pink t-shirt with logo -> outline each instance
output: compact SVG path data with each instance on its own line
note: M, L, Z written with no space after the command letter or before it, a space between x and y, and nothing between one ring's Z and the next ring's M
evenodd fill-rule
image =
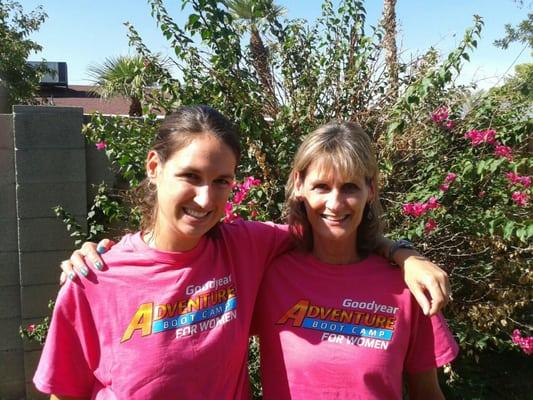
M254 316L254 330L259 333L264 400L301 399L402 399L402 374L419 372L441 366L453 360L457 354L458 347L442 315L426 318L404 283L401 271L380 257L373 255L354 265L334 265L322 263L310 255L296 250L279 257L266 272L260 290Z
M126 236L103 257L109 270L101 272L92 269L88 278L68 283L59 291L50 329L34 381L39 391L60 395L85 397L93 399L248 399L247 346L252 313L259 285L266 267L273 257L288 249L290 242L286 228L257 222L239 222L221 225L216 238L204 237L193 251L182 253L161 252L146 246L139 233Z

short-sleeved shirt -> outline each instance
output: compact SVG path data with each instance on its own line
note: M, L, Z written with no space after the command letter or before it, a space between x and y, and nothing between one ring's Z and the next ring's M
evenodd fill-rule
M458 347L442 316L426 317L405 285L401 271L380 257L372 255L358 263L349 265L334 265L322 263L310 255L295 250L279 257L267 271L262 283L254 316L254 330L259 334L264 398L268 400L303 399L402 399L402 374L419 372L441 366L451 361L457 355Z
M253 221L221 225L215 238L204 237L192 251L181 253L164 252L150 248L143 242L140 233L127 235L103 257L108 269L102 272L92 269L87 279L67 283L59 292L49 332L34 380L36 386L41 392L95 399L244 399L249 397L247 367L247 346L252 313L259 285L266 267L274 257L291 247L287 228Z

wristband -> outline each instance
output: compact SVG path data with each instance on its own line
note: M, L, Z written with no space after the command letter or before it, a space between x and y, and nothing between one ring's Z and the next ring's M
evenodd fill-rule
M409 240L405 239L402 239L395 241L392 245L389 250L388 257L389 261L393 261L393 257L397 250L402 249L407 249L414 250L415 248L414 246Z

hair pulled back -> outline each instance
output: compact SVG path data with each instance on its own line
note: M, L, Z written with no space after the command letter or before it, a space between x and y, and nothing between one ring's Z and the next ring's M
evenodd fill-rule
M205 105L197 105L193 106L182 106L165 117L158 130L150 150L157 152L159 158L163 164L176 152L190 144L193 140L204 135L212 135L230 148L235 156L237 166L240 160L241 152L239 135L232 123L222 114L213 108ZM145 231L153 228L157 214L157 191L149 178L145 178L137 189L137 205L141 212L141 229Z

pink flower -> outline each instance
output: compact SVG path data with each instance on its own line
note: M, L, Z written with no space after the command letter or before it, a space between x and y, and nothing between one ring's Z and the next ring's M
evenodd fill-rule
M519 184L525 187L525 188L529 188L531 185L531 181L532 183L531 177L527 176L521 176L513 172L507 172L505 175L512 185L513 184Z
M32 333L34 332L36 328L35 324L29 324L26 329L29 332L27 333Z
M431 118L434 122L439 123L440 123L446 120L449 116L449 112L447 108L445 107L440 107L431 113Z
M97 142L95 145L96 149L102 151L100 150L105 150L107 145L107 143L106 142L102 140L102 141Z
M449 188L449 184L443 184L439 186L439 190L443 191L443 192L448 190Z
M533 354L533 337L531 336L526 337L522 337L521 332L517 329L516 328L513 332L512 339L513 343L517 344L523 351L525 353L529 355Z
M235 192L233 198L233 203L239 205L237 204L241 204L247 194L247 191L241 189Z
M427 209L431 210L433 209L437 209L440 205L437 198L435 196L431 196L428 200L426 204L427 205Z
M478 193L478 197L482 199L483 198L486 196L486 191L481 191Z
M452 183L456 180L457 176L458 175L452 172L449 172L444 180L444 183Z
M256 210L252 210L250 213L250 215L253 219L254 218L258 216L258 212Z
M512 183L519 183L519 175L511 171L505 174L506 178Z
M510 161L512 161L513 157L512 155L512 151L511 147L502 145L496 145L495 148L494 155L498 157L504 157L508 159Z
M440 205L436 197L433 196L428 199L429 200L425 203L416 202L412 203L407 203L402 206L402 210L405 215L410 215L416 218L426 213L430 210L440 207Z
M425 225L425 233L428 234L436 228L437 228L438 225L436 221L432 219L428 219L428 220Z
M465 139L470 139L472 146L477 146L484 143L492 144L492 145L496 144L495 138L496 132L495 130L484 130L486 131L471 130L465 134Z
M251 188L260 184L262 182L258 179L256 179L252 176L248 176L243 183L242 187L247 190L251 189Z
M427 208L426 204L417 202L415 203L408 203L403 205L403 211L405 215L411 215L415 217L415 218L420 216L424 214L427 210Z
M447 120L449 121L446 121L443 125L445 128L450 130L454 128L455 126L455 122L451 120Z
M223 220L226 223L230 223L237 220L240 220L241 218L238 214L233 212L233 205L231 202L227 202L225 208L225 216Z
M523 207L527 206L528 202L528 196L527 194L523 192L516 191L512 193L511 197L512 199L518 206Z

